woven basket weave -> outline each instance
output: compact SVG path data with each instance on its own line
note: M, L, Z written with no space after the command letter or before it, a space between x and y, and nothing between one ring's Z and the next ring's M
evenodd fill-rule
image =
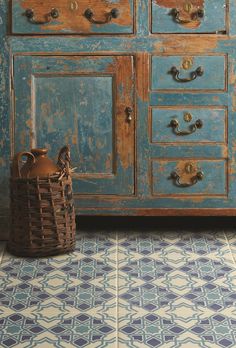
M61 165L61 172L57 174L46 177L26 178L15 178L11 177L10 183L11 213L11 229L10 238L8 244L8 250L12 253L18 256L40 257L54 255L68 252L73 250L75 246L75 212L73 203L72 188L72 183L68 161L62 161L65 165Z

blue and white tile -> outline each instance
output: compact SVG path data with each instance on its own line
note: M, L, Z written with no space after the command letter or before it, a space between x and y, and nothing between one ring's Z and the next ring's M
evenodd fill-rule
M13 257L6 252L0 268L2 283L0 294L1 306L0 314L1 326L0 342L2 347L71 347L114 347L117 337L116 323L117 319L117 291L116 238L113 234L93 236L81 233L78 238L75 252L51 258L35 259L29 259Z
M94 233L78 233L76 252L52 258L38 259L15 258L5 252L0 269L1 283L0 299L1 303L0 312L0 347L76 347L143 348L147 347L184 348L219 348L236 347L236 268L234 260L236 259L236 239L231 231L203 231L199 232L177 231L124 232L98 234L95 229Z
M3 257L5 249L6 243L5 242L1 242L0 240L0 264L1 264Z
M232 228L233 229L231 229L228 228L223 231L228 244L228 248L230 251L232 256L233 262L236 266L236 230Z
M137 347L236 347L234 311L235 305L235 269L225 236L214 230L212 234L204 232L200 233L168 233L159 231L157 235L153 232L143 238L139 234L119 241L123 254L122 262L120 262L120 277L125 279L126 292L124 286L119 296L123 307L119 321L119 338L122 345ZM140 282L140 278L146 282L137 286L136 281ZM139 257L134 258L135 254L143 255ZM166 273L162 274L166 266Z

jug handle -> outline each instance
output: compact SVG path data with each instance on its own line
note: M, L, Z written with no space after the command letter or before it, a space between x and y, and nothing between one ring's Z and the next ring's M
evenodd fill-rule
M15 178L22 178L20 169L20 161L23 156L26 156L27 158L27 163L29 160L33 163L35 163L35 158L33 154L29 152L19 152L13 157L12 166L12 177Z
M67 145L63 147L62 147L60 151L59 151L57 164L61 169L62 170L66 170L68 173L71 166L70 148L70 147L71 146Z

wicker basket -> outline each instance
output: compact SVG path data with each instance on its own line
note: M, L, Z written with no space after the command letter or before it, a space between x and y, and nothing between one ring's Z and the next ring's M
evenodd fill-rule
M61 150L58 163L61 169L60 173L46 177L26 178L17 178L11 177L10 183L11 207L11 229L10 238L8 244L8 250L12 253L18 256L41 257L65 253L73 250L75 246L75 213L72 194L72 182L70 172L68 154L63 162L62 155L63 151Z

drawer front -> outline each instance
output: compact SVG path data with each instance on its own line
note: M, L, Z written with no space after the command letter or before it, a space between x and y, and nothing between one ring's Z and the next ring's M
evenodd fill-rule
M172 0L152 0L152 33L205 33L226 32L226 0L200 0L192 1L180 0L176 1Z
M226 160L198 160L194 159L178 160L158 160L160 159L152 161L152 187L153 195L163 196L190 195L218 196L227 195L227 176L226 172L227 166Z
M110 33L112 34L133 33L133 0L79 0L51 0L47 1L29 0L13 0L12 5L12 29L13 33L26 34L64 34L68 33L85 34Z
M163 89L182 90L217 90L224 91L226 88L226 75L225 71L226 67L226 60L225 56L197 56L193 57L181 56L152 56L152 89L155 90Z
M206 143L223 143L227 142L227 124L226 109L207 108L185 108L187 109L179 108L172 108L165 107L161 108L153 108L151 114L151 143L181 143L185 142Z

